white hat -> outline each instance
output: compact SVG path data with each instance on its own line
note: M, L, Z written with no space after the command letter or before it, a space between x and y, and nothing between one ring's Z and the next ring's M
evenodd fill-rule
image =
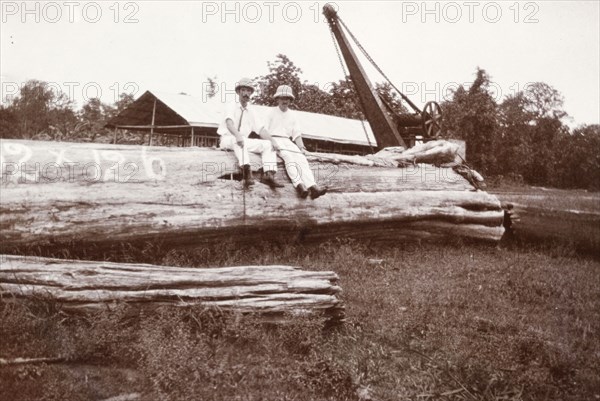
M291 87L287 85L280 85L277 89L276 94L275 92L274 98L283 97L287 97L292 99L296 99L295 98Z
M245 87L250 89L253 91L254 91L254 87L251 79L244 77L239 80L237 84L236 82L235 91L237 92L239 88Z

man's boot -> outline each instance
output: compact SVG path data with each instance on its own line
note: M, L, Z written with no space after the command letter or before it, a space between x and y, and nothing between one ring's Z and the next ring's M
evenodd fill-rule
M251 166L247 164L242 166L242 178L244 186L247 188L255 184L255 182L252 176L252 173Z
M319 189L316 185L309 187L310 196L313 200L327 193L327 189Z
M275 172L273 171L268 171L264 173L262 177L261 182L269 186L271 189L280 188L284 186L285 185L281 184L275 180Z
M306 199L309 193L309 192L305 185L301 183L299 183L296 187L296 191L299 197L303 199Z

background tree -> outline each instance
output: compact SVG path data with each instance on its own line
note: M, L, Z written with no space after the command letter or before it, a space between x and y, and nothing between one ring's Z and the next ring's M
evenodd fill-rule
M114 104L115 110L117 114L126 108L130 105L135 101L134 95L132 94L126 93L124 92L119 95L119 100L117 100Z
M77 118L73 108L73 102L63 93L56 93L46 82L35 80L29 80L21 87L18 95L10 101L9 105L3 108L2 125L3 131L2 136L7 137L32 139L51 139L56 140L70 136L77 123Z
M342 117L356 119L365 119L364 115L361 108L360 101L349 76L344 80L339 80L336 84L336 82L331 83L329 92L331 96L331 100L333 112L330 114Z
M54 107L50 108L49 117L50 124L48 132L50 139L55 140L62 140L70 137L78 124L77 114L73 107L73 102L64 95L60 95L55 100Z
M104 127L108 120L115 112L116 108L105 104L98 98L91 98L83 106L80 113L80 120L81 124L80 126L83 133L82 137L87 141L94 142L97 137L102 136L109 135L109 133Z
M475 81L468 90L461 85L454 91L452 100L443 104L444 114L444 125L451 136L466 140L468 162L484 174L494 174L498 171L496 150L499 145L498 137L499 135L498 108L490 89L490 78L485 70L478 68Z
M17 134L19 138L31 138L47 130L50 124L49 111L51 109L55 96L51 89L47 87L45 82L34 80L30 80L23 85L20 89L20 93L12 101L11 107L19 123Z
M267 75L256 78L258 89L255 93L253 102L260 105L275 106L277 103L273 96L276 92L277 87L284 84L291 86L299 101L299 95L302 91L302 83L300 77L302 70L296 66L288 57L282 54L277 54L274 62L267 62L269 72Z
M556 165L558 156L561 151L559 144L565 145L561 138L571 139L568 129L560 120L568 114L562 109L563 103L562 95L548 84L537 82L528 86L525 90L505 99L500 106L500 118L502 143L498 150L502 161L500 173L522 177L528 183L540 185L547 185L552 184L559 179Z
M207 78L208 84L206 96L207 94L208 98L213 98L217 93L219 89L217 76L213 76L215 77L209 77Z
M392 113L388 113L392 117L392 121L394 121L394 115L411 114L405 106L401 97L388 81L384 83L376 83L375 86L376 90L383 102L387 105L392 109Z
M558 139L555 165L556 177L554 184L559 187L568 188L583 188L596 191L600 190L600 125L584 125L574 129L572 135L565 135Z
M346 79L320 88L318 85L303 82L301 78L302 69L297 66L286 56L282 54L277 54L274 62L268 62L269 74L256 78L258 89L254 97L254 102L261 105L274 106L278 103L273 97L279 85L290 85L297 98L292 107L300 110L350 118L363 118L353 87Z
M533 144L531 140L532 135L534 115L526 109L527 100L522 92L517 94L508 96L501 104L499 108L500 137L498 149L499 169L498 173L510 177L516 181L522 181L529 161L529 156L532 152L532 148Z
M310 112L333 115L335 115L335 110L331 102L331 95L323 90L318 85L302 83L300 91L297 95L297 101L292 105L294 109Z
M19 123L14 111L11 107L7 106L0 105L0 138L19 138Z
M19 93L8 106L17 123L10 135L20 138L38 138L55 139L69 135L76 123L76 119L72 101L63 93L55 93L46 82L35 80L29 80L21 88Z
M545 118L557 119L559 120L567 116L567 114L563 109L564 99L562 94L548 84L541 82L534 82L534 83L527 85L523 92L527 100L525 104L526 110L533 114L535 119L539 120Z
M278 86L283 84L291 86L296 96L296 100L292 107L300 110L355 119L366 119L361 109L360 102L350 76L345 79L325 85L321 88L317 85L303 82L301 77L302 69L298 67L285 55L278 54L273 62L268 62L269 74L256 78L259 89L255 95L254 102L261 105L275 106L277 103L273 96ZM400 96L395 92L389 83L375 85L379 93L392 107L397 112L407 113L406 109L402 104Z

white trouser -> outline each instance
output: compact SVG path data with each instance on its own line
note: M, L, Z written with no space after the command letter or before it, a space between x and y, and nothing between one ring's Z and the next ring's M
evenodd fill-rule
M307 160L300 150L289 138L277 137L272 137L279 148L279 155L284 161L287 173L295 187L302 183L308 188L316 185L315 179Z
M246 164L250 164L249 152L253 153L260 154L262 159L263 169L265 172L270 171L277 171L277 165L276 154L273 150L271 142L267 140L244 138L244 148L240 147L237 143L235 136L227 134L221 136L220 141L220 148L226 150L233 150L233 151L241 167Z

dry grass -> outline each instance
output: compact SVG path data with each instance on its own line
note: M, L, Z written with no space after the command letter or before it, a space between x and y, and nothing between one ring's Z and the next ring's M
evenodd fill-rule
M133 314L125 307L91 316L65 316L54 302L47 300L2 304L0 321L0 357L66 356L70 363L0 368L0 399L22 400L43 399L102 399L122 393L140 392L148 400L354 400L371 398L381 400L579 400L600 398L600 261L578 258L568 249L536 249L530 246L507 249L465 244L382 247L370 247L353 242L341 241L313 247L265 245L237 250L225 243L220 248L182 252L164 251L154 244L141 253L126 249L112 260L133 259L161 264L200 266L286 263L309 269L335 270L340 275L348 316L344 329L326 332L318 320L295 319L284 325L268 325L251 316L225 316L199 309L177 310L167 309L151 314Z

